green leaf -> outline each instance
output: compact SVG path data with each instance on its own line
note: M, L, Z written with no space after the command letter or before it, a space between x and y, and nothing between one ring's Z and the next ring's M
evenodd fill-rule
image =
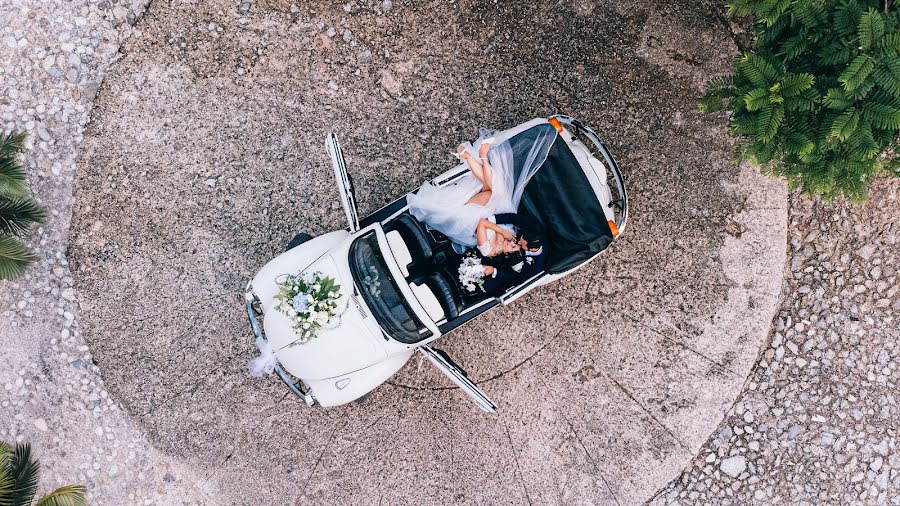
M34 254L29 251L24 245L8 237L0 236L0 279L10 280L21 276L25 271L37 258Z
M875 66L874 59L867 55L859 55L849 64L843 73L838 77L838 81L842 83L845 91L852 91L861 85L873 70Z
M851 51L847 44L843 41L836 41L829 44L817 51L819 61L822 65L833 66L845 65L851 61Z
M765 58L755 53L749 53L742 58L738 63L738 73L742 75L755 86L766 88L772 84L775 80L777 75L777 71L774 65Z
M33 224L43 222L46 217L45 213L41 207L30 198L22 199L7 199L0 196L0 235L5 235L20 236L26 233Z
M757 6L758 0L732 0L727 3L727 11L730 16L738 16L738 17L755 15L757 12Z
M860 49L867 50L872 47L873 42L880 40L884 34L885 24L880 12L871 7L860 19L857 30Z
M825 10L825 6L819 2L808 2L797 2L792 10L792 14L796 20L805 28L811 30L819 28L819 26L827 22L827 17L824 16Z
M856 2L843 2L839 4L835 10L833 17L833 25L837 35L848 36L856 32L858 25L858 21L862 13L861 10Z
M852 154L855 158L864 159L872 159L876 157L880 154L880 150L874 138L871 126L867 121L861 121L858 127L848 140L853 150Z
M771 143L778 131L784 118L784 108L782 104L771 104L760 112L757 136L757 140L766 144Z
M887 130L893 130L900 129L900 110L891 107L887 105L879 104L867 104L863 109L863 115L871 124L875 128Z
M789 111L797 111L812 112L816 107L821 97L819 93L816 89L812 88L802 92L797 96L789 98L785 102L785 108Z
M855 109L850 109L837 116L831 123L830 130L830 135L835 138L845 141L857 127L859 120L859 115Z
M809 73L802 73L800 74L789 74L782 79L782 94L788 98L796 96L805 91L813 87L815 80L815 76Z
M873 79L878 85L882 89L894 96L900 97L900 57L896 56L883 60L873 73Z
M882 50L890 54L895 54L900 51L900 32L896 33L889 33L884 36L878 43L878 47Z
M744 95L743 99L748 111L756 111L768 105L769 103L769 95L768 91L762 88L754 88Z
M808 135L800 132L795 132L791 131L786 133L785 138L785 146L789 152L800 156L804 156L812 153L815 148L815 144Z
M772 26L785 12L790 5L792 0L764 0L758 4L756 15L768 26Z
M69 485L58 488L38 501L36 506L86 506L86 488L82 485Z

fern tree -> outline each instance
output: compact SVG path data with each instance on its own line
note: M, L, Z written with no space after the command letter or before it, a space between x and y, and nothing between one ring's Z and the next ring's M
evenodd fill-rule
M865 201L869 182L877 175L900 176L900 160L895 155L900 127L900 14L889 2L857 0L731 0L728 5L730 15L754 17L754 48L735 60L732 75L711 80L700 106L705 113L726 110L731 113L731 129L740 140L736 158L757 163L772 174L785 177L791 186L829 198L842 194L854 201Z
M0 441L0 506L31 506L38 487L39 471L39 463L32 458L30 444L17 444L13 447L4 441ZM81 485L68 485L59 488L39 499L34 506L86 506L85 487Z
M22 275L27 267L37 259L19 240L30 230L33 224L42 222L45 218L44 211L30 196L25 185L25 172L17 160L18 153L22 151L25 135L12 133L7 135L0 135L0 279L11 279Z

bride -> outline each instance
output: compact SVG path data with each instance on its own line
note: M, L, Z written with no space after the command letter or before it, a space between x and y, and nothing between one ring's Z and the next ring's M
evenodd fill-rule
M469 172L450 185L438 186L428 181L415 193L407 197L410 213L417 219L451 239L458 253L477 246L483 256L490 257L518 250L513 230L508 226L495 224L494 216L503 213L515 213L521 200L525 186L546 158L556 133L553 127L545 123L549 128L531 128L521 136L515 135L524 131L518 128L501 132L484 130L474 143L464 143L452 154L468 165Z

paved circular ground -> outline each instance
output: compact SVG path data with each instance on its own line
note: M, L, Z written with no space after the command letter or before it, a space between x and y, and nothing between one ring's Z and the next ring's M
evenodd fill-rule
M275 1L154 2L138 25L143 33L129 41L100 91L79 163L70 254L83 307L82 327L108 388L148 430L156 446L189 464L231 503L492 503L555 502L640 503L678 473L708 437L743 386L776 310L785 253L785 191L782 185L732 165L723 117L701 117L696 110L700 82L722 69L734 50L732 34L710 6L679 2L657 13L651 6L578 1L530 6L480 1L334 4L311 10ZM370 212L449 167L445 152L484 126L501 128L557 112L568 113L596 127L625 170L632 212L627 234L595 263L443 338L439 344L467 368L499 406L498 415L484 415L430 366L415 359L360 406L309 410L273 378L250 379L245 365L255 352L240 298L248 278L300 231L318 235L344 225L323 141L326 131L337 130L358 189L361 213Z

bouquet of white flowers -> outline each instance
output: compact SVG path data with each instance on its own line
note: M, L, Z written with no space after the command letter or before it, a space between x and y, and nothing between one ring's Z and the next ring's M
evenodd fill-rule
M467 254L463 259L461 264L458 270L459 274L459 280L462 286L469 292L474 292L478 289L484 290L484 268L480 258L473 254Z
M316 272L307 274L287 275L283 280L278 281L279 292L274 298L278 310L290 320L294 331L299 339L290 345L306 343L316 336L316 332L336 314L340 297L340 287L332 276L323 276L321 272Z

